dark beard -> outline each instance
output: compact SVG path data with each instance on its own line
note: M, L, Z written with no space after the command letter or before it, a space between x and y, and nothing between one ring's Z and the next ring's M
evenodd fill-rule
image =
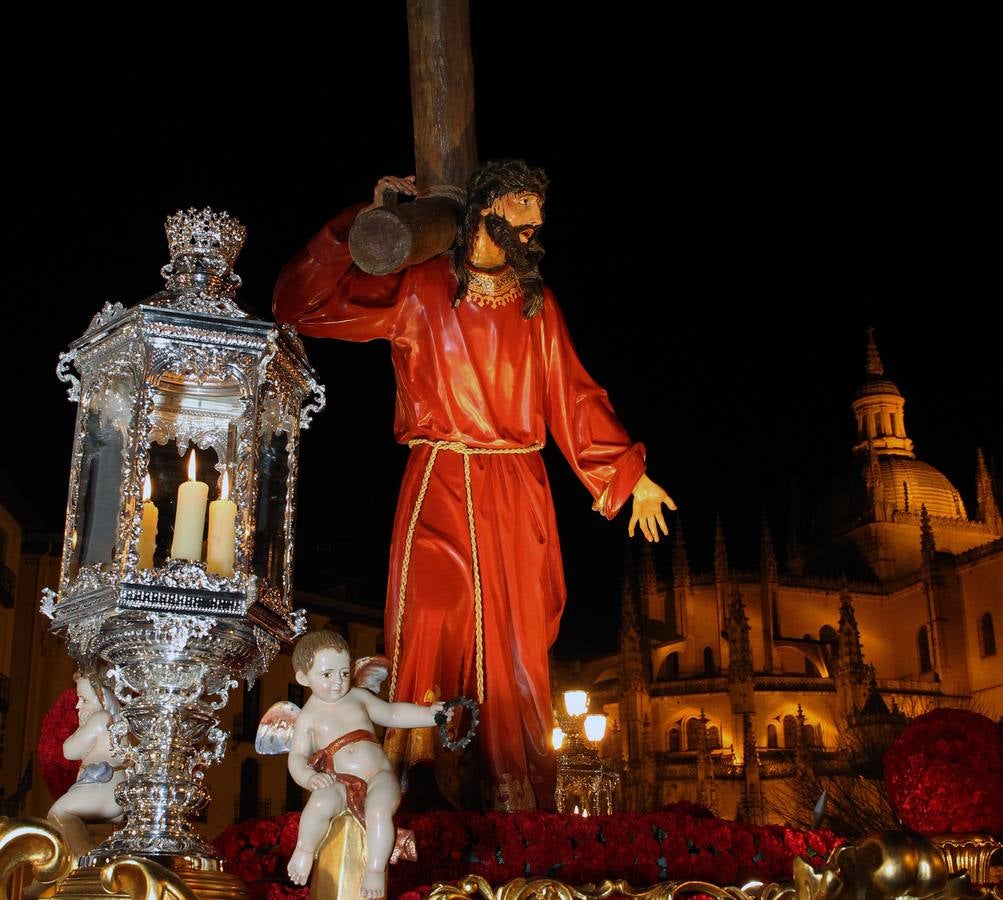
M506 262L512 266L518 278L524 294L523 314L528 319L539 312L543 304L543 282L539 270L539 264L546 252L537 237L539 229L535 230L529 242L524 244L519 237L521 229L514 228L503 217L490 212L485 219L485 228L488 235L505 253Z

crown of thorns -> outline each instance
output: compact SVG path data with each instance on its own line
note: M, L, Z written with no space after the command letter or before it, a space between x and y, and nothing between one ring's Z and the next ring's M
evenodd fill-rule
M475 170L468 181L467 190L468 203L481 208L488 206L496 199L511 193L532 193L544 198L549 183L546 175L542 169L529 166L525 161L517 159L503 159L486 163Z

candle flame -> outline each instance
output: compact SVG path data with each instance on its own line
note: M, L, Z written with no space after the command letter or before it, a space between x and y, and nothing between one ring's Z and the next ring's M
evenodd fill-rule
M189 481L196 481L196 463L194 447L189 454L188 473L188 477Z
M224 500L228 499L229 491L228 471L224 470L222 480L220 498Z
M152 484L150 475L148 474L144 478L143 497L143 503L150 501L152 496Z

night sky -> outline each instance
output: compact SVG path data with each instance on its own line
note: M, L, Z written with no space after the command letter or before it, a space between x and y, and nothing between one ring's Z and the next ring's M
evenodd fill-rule
M784 27L684 22L639 4L614 17L559 5L475 2L473 24L480 157L521 156L550 174L543 271L562 305L581 356L633 436L648 446L649 474L679 502L694 569L709 567L715 512L723 516L733 564L756 567L762 515L767 514L783 561L792 497L803 515L850 460L853 392L864 376L865 327L873 324L885 367L906 397L906 423L919 455L951 478L973 513L976 446L998 463L1003 457L999 344L999 144L990 138L999 107L977 26L784 23ZM107 299L131 305L159 289L167 255L162 220L180 207L209 205L240 217L250 233L236 269L245 281L238 300L260 316L270 316L270 291L281 265L339 208L369 196L378 176L413 171L404 4L387 3L298 24L261 22L265 36L241 41L210 33L183 41L184 22L171 22L172 47L54 48L49 73L59 90L24 80L8 107L7 197L15 245L8 256L4 391L9 426L0 447L0 464L52 530L61 529L74 410L54 374L55 359ZM328 388L329 405L302 442L298 584L317 590L348 581L352 599L382 606L391 522L406 451L392 441L393 379L387 346L306 340L312 362ZM561 529L569 598L557 651L560 657L614 648L627 514L605 523L554 447L545 450ZM657 550L660 566L670 559L665 542Z

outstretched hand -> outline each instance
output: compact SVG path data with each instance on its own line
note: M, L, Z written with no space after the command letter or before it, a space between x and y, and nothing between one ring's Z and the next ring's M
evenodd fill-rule
M666 537L669 533L661 507L663 503L674 512L677 508L676 504L663 488L654 482L646 475L642 475L632 491L633 497L632 513L628 529L629 536L634 537L635 527L639 524L644 537L650 542L659 542L659 528Z
M361 211L366 212L372 209L382 206L385 191L392 190L399 194L406 194L412 196L417 195L417 189L415 181L415 175L405 177L393 176L385 176L378 181L374 189L373 203Z

